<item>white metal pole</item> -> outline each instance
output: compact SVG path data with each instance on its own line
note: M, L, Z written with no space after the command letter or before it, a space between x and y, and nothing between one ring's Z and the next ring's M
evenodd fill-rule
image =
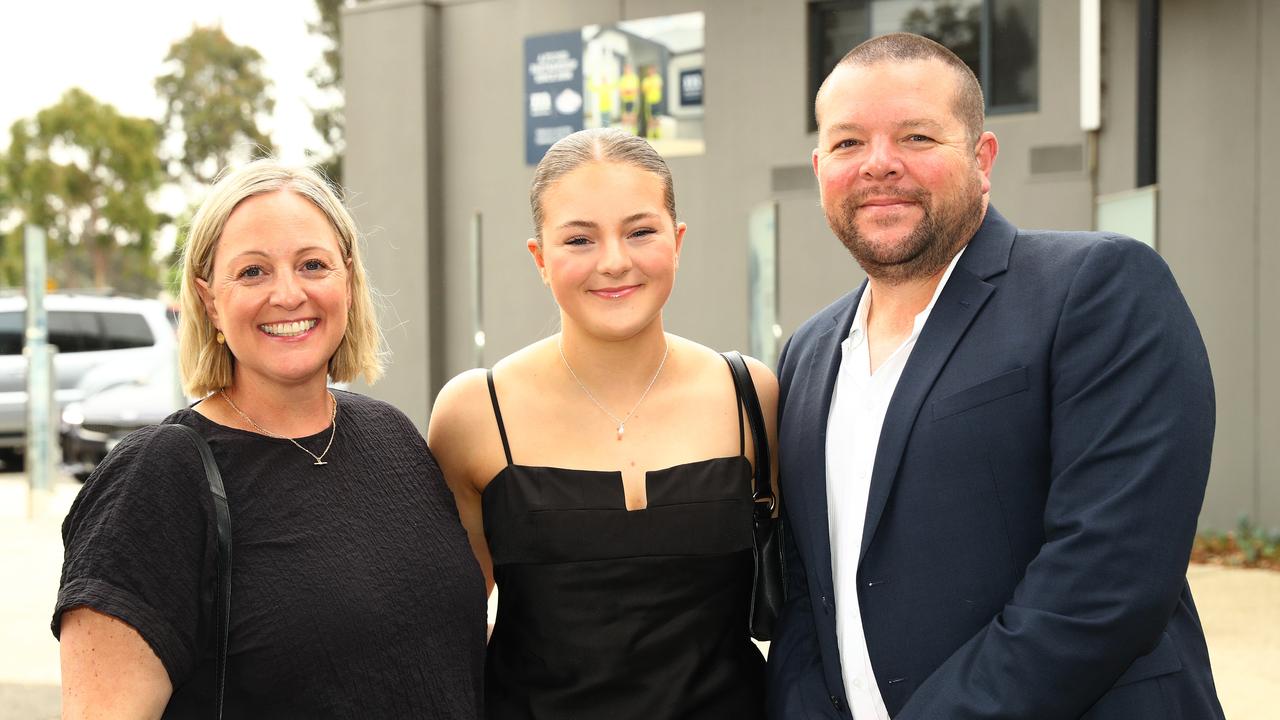
M1100 0L1080 0L1080 119L1081 129L1087 132L1099 130L1101 123L1101 15Z
M46 236L43 228L27 225L24 235L24 257L27 306L24 354L27 360L27 442L25 462L29 485L28 515L35 518L43 513L52 490L56 446L53 359L48 340L48 327L44 301L47 272L46 251Z

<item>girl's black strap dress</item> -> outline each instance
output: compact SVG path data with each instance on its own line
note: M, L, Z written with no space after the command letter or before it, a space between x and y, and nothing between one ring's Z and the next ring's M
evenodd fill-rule
M486 659L485 694L486 716L495 719L554 718L739 719L764 717L764 660L748 636L748 610L752 579L752 469L744 454L687 463L647 473L647 508L628 512L620 472L527 466L514 463L490 371L489 389L507 463L482 494L483 520L499 593L497 616ZM745 446L739 405L740 445Z

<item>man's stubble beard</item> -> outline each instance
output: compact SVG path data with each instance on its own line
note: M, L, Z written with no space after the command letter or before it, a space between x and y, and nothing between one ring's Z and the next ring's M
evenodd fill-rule
M844 199L836 210L837 214L826 213L832 230L869 276L888 285L897 285L934 276L948 266L955 255L971 238L981 224L984 212L980 179L974 177L951 198L945 200L936 208L931 205L932 194L922 189L905 191L870 188ZM916 203L923 209L923 217L903 240L890 244L877 244L869 241L858 228L856 214L859 205L871 196L894 196Z

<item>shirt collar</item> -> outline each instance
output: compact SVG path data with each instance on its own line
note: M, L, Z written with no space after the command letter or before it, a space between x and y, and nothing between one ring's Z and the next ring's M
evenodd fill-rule
M867 318L871 302L872 287L868 281L858 304L848 338L842 343L846 350L857 347L865 340L867 331ZM915 340L922 330L931 312L948 280L962 255L967 248L967 243L953 257L937 285L930 301L926 307L915 316L912 334L909 339Z

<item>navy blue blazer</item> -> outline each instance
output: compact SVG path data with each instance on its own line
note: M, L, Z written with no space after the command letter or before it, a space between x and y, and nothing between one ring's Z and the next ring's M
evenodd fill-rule
M1222 718L1202 631L1185 576L1210 464L1216 408L1207 355L1195 321L1165 262L1149 248L1128 238L1098 233L1020 231L991 208L950 277L922 331L888 407L874 464L857 580L858 597L874 674L891 717L915 720ZM788 599L769 656L769 709L772 718L849 718L837 647L825 475L826 421L845 339L865 284L804 323L787 344L780 359L780 483L788 528Z

